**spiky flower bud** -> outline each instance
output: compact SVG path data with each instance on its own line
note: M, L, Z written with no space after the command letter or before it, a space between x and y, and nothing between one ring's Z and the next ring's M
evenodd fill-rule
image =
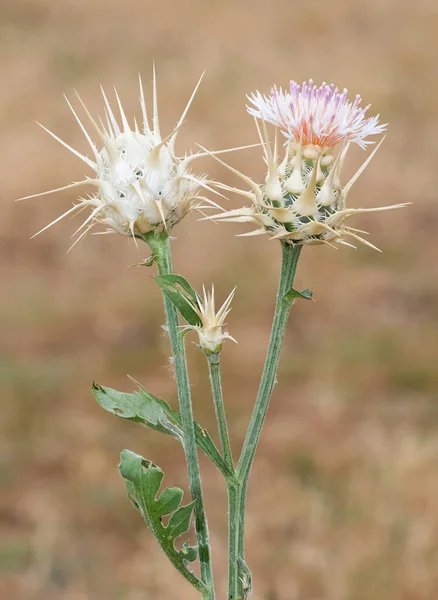
M201 325L197 326L191 326L190 328L197 332L199 337L199 345L205 354L216 354L220 352L225 339L229 339L237 343L235 339L229 335L227 331L224 330L225 320L231 309L230 306L236 289L233 289L219 310L216 313L214 285L212 287L211 292L207 292L203 286L203 298L198 296L198 305L190 303L192 307L201 320Z
M358 213L383 210L404 205L366 209L347 208L347 197L352 186L372 159L380 143L346 185L341 184L341 171L349 145L354 142L364 149L370 142L366 137L384 132L386 125L378 125L378 117L364 118L369 107L361 108L361 99L357 95L353 103L347 100L347 89L341 93L332 85L322 84L319 88L310 81L299 85L292 81L289 93L274 87L269 98L258 93L248 96L252 106L248 106L248 112L256 118L256 126L264 149L264 156L268 169L264 185L260 185L233 169L250 187L251 191L240 190L220 184L221 189L234 191L251 199L252 206L221 213L212 218L230 222L250 222L258 226L256 230L244 235L256 235L266 233L291 245L334 243L349 245L348 238L376 247L357 235L359 231L344 224L347 217ZM284 157L278 158L278 130L287 138ZM266 122L273 124L276 128L273 149L268 138ZM261 129L257 121L261 119Z
M137 237L150 232L170 231L192 208L198 208L201 200L215 204L200 195L201 187L207 187L204 176L196 177L190 173L190 163L201 154L190 154L180 158L175 153L175 141L201 80L198 83L180 119L171 134L162 139L160 130L157 101L156 81L154 72L153 105L152 127L148 118L143 90L140 79L140 102L143 120L141 129L134 118L134 128L129 124L118 95L115 90L120 122L116 117L102 88L105 109L105 125L100 118L99 123L92 117L83 102L78 98L98 139L96 145L68 100L66 100L92 151L92 158L83 155L43 127L54 138L94 170L95 176L55 190L26 197L30 198L82 186L94 186L96 192L82 199L69 210L42 229L40 233L66 216L89 206L92 211L76 232L79 236L75 243L89 232L96 222L106 226L108 231Z

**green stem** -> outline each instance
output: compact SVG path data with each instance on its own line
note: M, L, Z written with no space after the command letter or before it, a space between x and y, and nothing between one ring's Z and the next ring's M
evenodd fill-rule
M228 600L238 600L239 588L239 523L238 525L239 513L240 483L234 478L227 478L228 496L228 513L229 517L228 526ZM234 467L229 438L222 391L220 365L220 357L218 353L206 354L208 360L210 380L218 427L222 450L224 459L230 471L234 474Z
M219 354L206 354L208 360L210 380L213 399L215 408L221 445L224 459L231 472L234 472L234 467L228 431L222 392L220 365Z
M244 559L244 522L246 506L246 494L248 480L273 389L275 384L281 349L289 313L292 301L285 299L285 294L292 287L301 250L301 246L291 246L282 242L282 264L276 304L270 339L257 397L237 468L237 476L242 486L239 502L239 511L240 515L239 524L239 558Z
M239 553L239 542L240 528L239 524L240 510L240 501L241 487L239 483L228 482L228 518L229 516L228 526L228 600L241 600L242 596L240 591L241 587L240 576Z
M208 591L203 596L203 600L211 600L215 598L208 532L208 527L204 507L198 456L197 451L193 414L184 342L183 337L180 332L177 312L172 302L163 293L163 298L169 336L174 359L174 364L184 439L184 449L186 457L191 494L195 504L195 528L197 537L200 563L200 576ZM172 273L170 242L167 232L160 234L145 234L144 239L151 248L160 276Z
M242 482L241 492L239 505L238 510L240 522L240 527L238 539L239 547L239 555L244 561L245 557L245 528L246 508L246 504L248 481L248 477L246 481Z

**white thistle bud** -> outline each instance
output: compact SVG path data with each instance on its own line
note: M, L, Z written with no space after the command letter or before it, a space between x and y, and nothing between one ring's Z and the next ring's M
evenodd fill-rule
M210 218L231 222L250 222L258 226L256 230L243 235L256 235L266 233L291 245L339 243L352 246L347 240L355 240L376 248L357 234L358 230L344 224L347 217L358 213L384 210L406 206L404 204L368 209L347 209L346 204L347 196L352 186L367 166L383 140L379 144L347 184L342 186L340 179L342 166L350 143L355 143L364 148L372 142L366 140L368 136L382 133L387 125L378 125L378 117L364 118L369 107L361 108L361 98L357 95L353 103L347 100L347 89L340 93L334 85L323 84L318 88L311 80L300 85L292 81L289 93L274 87L269 98L257 92L247 97L253 106L248 107L248 112L254 116L264 152L264 159L269 170L265 185L260 185L222 162L250 186L250 192L219 184L220 188L248 197L253 202L250 207L223 212ZM277 154L277 130L287 138L285 157L280 160ZM266 130L266 121L276 126L276 135L273 152ZM258 126L257 119L261 120L262 128ZM275 180L275 194L271 191Z
M98 140L96 145L68 100L66 100L92 151L92 159L81 154L44 127L47 132L94 171L94 176L51 191L33 195L22 199L37 197L42 195L83 186L94 186L95 190L93 194L83 198L69 210L38 232L42 232L68 215L89 206L92 212L73 235L79 235L73 246L98 223L107 227L107 233L115 232L138 237L149 232L169 231L191 210L199 207L201 200L217 208L215 203L200 195L201 187L209 189L204 176L194 176L190 171L190 162L203 154L199 153L178 157L174 149L177 134L184 121L202 78L198 82L180 119L172 133L163 139L160 130L157 101L156 79L154 70L153 105L152 127L149 121L142 87L140 79L140 103L143 123L141 129L134 118L134 128L129 124L118 95L115 91L119 114L119 120L115 115L102 88L105 110L105 125L100 117L97 123L78 95L78 99Z
M207 354L215 354L220 352L225 339L229 339L237 343L235 339L229 335L227 331L224 330L225 320L231 309L230 307L236 288L234 288L218 311L216 313L215 304L215 297L214 286L212 286L211 292L207 292L203 286L203 299L198 295L198 306L191 304L201 321L201 325L197 326L191 326L190 328L197 332L199 337L199 347Z

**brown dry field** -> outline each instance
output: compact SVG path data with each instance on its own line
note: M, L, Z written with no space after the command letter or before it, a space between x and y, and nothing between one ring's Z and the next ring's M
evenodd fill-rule
M0 154L1 208L0 231L1 320L0 385L2 404L0 426L0 597L5 600L188 600L197 596L167 562L127 499L117 466L120 449L127 447L157 462L167 473L167 485L187 485L182 450L172 441L101 411L90 395L91 380L125 390L132 389L127 372L175 406L175 383L166 367L169 348L161 329L163 313L152 270L127 268L149 254L130 240L115 236L92 237L66 255L75 221L67 220L30 242L31 235L70 206L76 195L68 192L17 204L13 199L84 178L83 165L35 125L39 120L79 150L86 151L86 143L61 95L77 89L95 113L101 108L99 85L117 85L128 114L138 113L137 73L142 72L147 94L151 92L151 64L156 61L163 129L170 132L202 70L208 71L178 142L181 152L200 143L214 149L257 142L253 122L245 113L245 93L295 78L333 81L363 96L390 126L387 139L349 199L356 207L412 201L410 208L356 218L356 226L370 231L382 254L366 249L305 248L299 269L297 287L311 287L316 301L294 305L274 395L253 472L248 507L247 558L254 575L254 600L436 600L438 585L438 176L438 5L436 0L334 0L330 2L258 1L45 0L2 0L0 7ZM174 269L186 275L195 287L214 281L220 298L239 285L228 327L240 344L228 343L223 353L226 402L235 454L241 446L264 358L279 268L279 244L264 238L238 238L239 227L200 222L192 215L175 230ZM226 596L226 494L220 474L203 460L203 476L212 540L219 599ZM214 434L214 419L203 358L193 343L188 345L196 418ZM265 176L259 148L229 155L228 161L257 179ZM212 159L196 166L231 184L236 181ZM347 166L351 173L365 156L361 150L353 150ZM225 206L238 207L240 199L231 196Z

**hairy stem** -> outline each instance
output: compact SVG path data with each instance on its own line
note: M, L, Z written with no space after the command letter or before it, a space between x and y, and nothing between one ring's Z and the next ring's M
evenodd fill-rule
M238 521L240 516L239 511L240 483L235 479L227 478L228 494L228 566L228 600L238 600L239 588L239 526ZM222 450L224 459L231 472L234 473L234 467L229 438L222 391L220 365L220 359L219 354L206 354L208 360L210 380L218 427Z
M242 486L239 501L239 556L243 561L244 555L244 521L245 517L247 484L260 436L267 412L272 391L275 384L281 349L292 300L285 299L285 295L292 287L301 250L301 246L291 246L282 242L282 264L276 304L269 344L259 388L255 404L237 468L237 476Z
M242 600L240 574L239 554L240 516L240 501L241 487L239 483L229 482L228 485L228 547L228 600Z
M220 361L219 354L208 354L207 356L209 367L209 373L213 399L215 407L221 446L224 459L231 472L234 472L234 468L232 455L229 438L222 391L220 365Z
M210 552L208 528L204 507L200 473L196 442L191 398L184 342L183 337L180 332L177 312L172 302L163 293L163 298L168 331L174 359L174 364L184 439L184 448L192 497L195 502L195 527L198 544L200 564L200 576L208 591L203 596L203 600L213 600L215 596L214 592L212 568ZM160 234L145 234L144 239L151 248L160 275L166 275L172 273L170 242L167 232Z

